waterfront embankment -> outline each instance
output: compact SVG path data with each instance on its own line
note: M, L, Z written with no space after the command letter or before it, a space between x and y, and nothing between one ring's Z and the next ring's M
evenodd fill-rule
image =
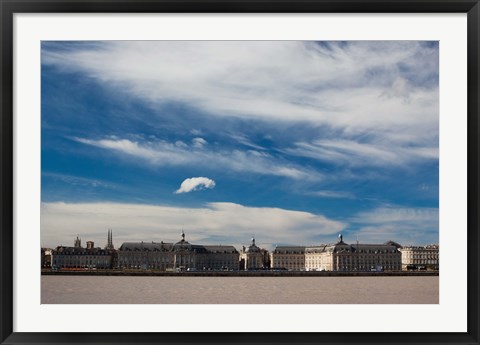
M382 277L395 276L439 276L439 271L399 271L389 272L385 271L379 272L351 272L329 271L277 271L269 270L247 271L193 271L171 272L160 271L138 270L60 270L56 271L50 270L41 270L42 275L55 275L84 276L172 276L177 277L181 276L196 277L254 277L323 277L321 276L330 277L365 277L378 276Z

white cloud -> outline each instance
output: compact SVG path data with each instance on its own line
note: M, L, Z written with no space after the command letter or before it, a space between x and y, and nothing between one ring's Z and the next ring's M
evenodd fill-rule
M278 208L258 207L249 207L237 204L221 202L208 204L204 207L198 208L112 203L42 203L41 214L41 228L42 246L71 245L77 233L85 240L94 240L96 245L106 245L106 233L108 228L113 228L115 245L119 246L124 241L157 241L176 242L183 228L186 232L188 240L193 243L206 244L229 244L237 246L248 245L252 235L255 235L258 244L270 248L276 243L307 244L317 243L319 235L331 235L342 231L346 225L341 222L329 219L322 215Z
M377 208L371 211L359 213L355 219L373 224L383 224L387 222L418 222L437 223L439 214L438 208L416 208L396 207L383 207Z
M255 235L258 243L270 249L277 243L307 245L326 242L338 233L350 233L343 236L347 242L355 242L357 235L360 243L381 243L391 239L403 245L438 243L439 212L437 208L380 207L372 210L361 212L349 219L348 223L330 219L320 214L276 208L262 207L251 207L225 202L210 203L198 208L101 202L97 203L42 203L41 212L41 232L42 246L71 245L77 233L85 240L94 240L97 245L102 246L106 244L106 230L113 227L116 247L126 241L156 241L176 242L183 228L187 234L187 239L192 243L215 244L231 244L239 248L243 245L248 245L251 236Z
M321 45L313 42L291 41L174 41L130 42L108 42L65 50L43 50L41 62L70 70L81 70L88 76L155 105L173 101L183 103L216 116L253 118L271 121L307 121L316 125L327 125L350 135L373 131L383 138L399 140L406 135L415 142L420 138L436 139L438 131L438 47L431 48L414 41L353 41L346 44L330 42Z
M393 240L403 245L427 244L438 243L439 225L439 212L438 208L414 208L390 206L391 207L381 207L368 211L362 212L350 219L350 223L358 225L359 229L355 234L358 235L362 242L375 241L377 242L382 241Z
M390 88L384 91L381 96L388 97L386 98L398 97L402 98L404 102L409 102L410 98L411 86L408 81L405 78L401 77L397 77Z
M188 146L187 144L180 140L178 140L175 142L175 146L182 148L187 148Z
M85 144L107 149L109 149L120 152L125 153L129 155L136 156L144 158L148 160L155 160L159 158L158 155L162 153L156 153L146 147L142 147L136 142L131 141L126 139L111 139L93 140L81 138L74 138L75 141Z
M197 148L203 148L207 143L208 142L204 139L200 137L195 137L197 138L193 138L192 141L193 146Z
M201 150L194 146L196 145L189 146L185 143L178 141L172 144L165 141L153 141L140 143L126 139L107 139L95 140L80 138L74 138L75 141L85 144L117 152L123 155L134 157L145 161L152 165L159 166L196 165L210 167L214 166L239 172L248 172L258 174L278 176L286 177L298 180L303 179L318 180L322 178L319 173L294 164L290 164L280 159L265 153L252 150L245 151L221 149Z
M256 150L265 150L265 148L259 145L252 143L245 135L235 134L231 134L230 137L239 143L245 146L252 148Z
M333 198L352 199L356 197L350 192L340 191L323 190L320 190L320 191L309 192L308 194L310 195L314 195L327 198Z
M183 181L179 189L175 191L176 194L187 193L204 189L213 189L216 185L215 181L205 177L194 177L192 178L188 178Z
M70 175L57 173L47 172L42 172L42 176L74 186L89 187L98 188L96 187L114 189L118 187L110 182L106 182L102 180L88 178Z
M433 160L438 160L439 152L438 146L401 146L388 140L379 140L375 143L361 143L355 140L339 139L332 140L317 140L310 143L306 142L297 142L293 148L288 148L283 151L289 154L312 158L320 160L356 166L404 166L408 163L413 162Z
M192 134L198 136L203 134L201 130L197 129L191 129L190 132Z

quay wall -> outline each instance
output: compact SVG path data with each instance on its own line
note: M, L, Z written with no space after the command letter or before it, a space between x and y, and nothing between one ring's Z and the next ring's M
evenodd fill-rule
M47 270L42 270L41 275L63 275L86 276L173 276L177 277L181 276L196 277L194 276L205 277L263 277L316 277L323 276L328 277L357 276L361 277L370 276L438 276L439 271L417 271L413 272L405 271L383 272L350 272L328 271L238 271L205 271L183 272L150 271L146 270L133 270L129 271L121 270L61 270L57 271Z

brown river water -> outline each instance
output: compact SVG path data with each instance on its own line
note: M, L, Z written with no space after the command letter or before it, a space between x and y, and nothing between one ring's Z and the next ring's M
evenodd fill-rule
M391 277L173 277L91 276L41 276L41 304L48 304L435 304L439 303L439 276L411 277L407 276Z

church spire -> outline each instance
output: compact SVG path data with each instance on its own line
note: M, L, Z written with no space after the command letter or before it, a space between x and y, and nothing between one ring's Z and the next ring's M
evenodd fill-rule
M106 250L107 249L114 249L113 242L113 233L112 229L108 229L107 240Z
M81 248L81 237L80 239L78 233L77 236L74 242L74 247L77 248Z

